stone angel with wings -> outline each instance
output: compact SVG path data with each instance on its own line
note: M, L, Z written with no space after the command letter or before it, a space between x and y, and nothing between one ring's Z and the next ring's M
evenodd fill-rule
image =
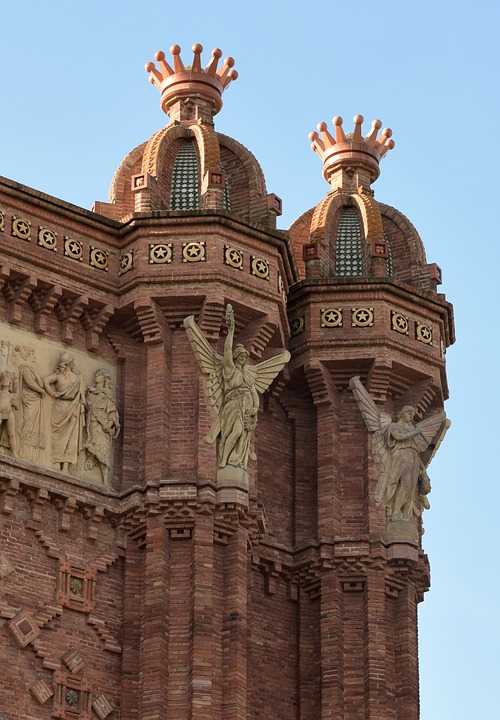
M239 469L245 476L249 458L253 457L251 448L259 409L259 395L264 393L289 360L291 355L286 350L255 365L249 364L249 353L243 345L238 344L233 347L235 324L233 308L229 303L226 307L226 323L228 330L224 345L223 357L214 350L196 323L193 316L186 317L184 323L190 342L205 380L208 399L215 412L212 427L206 438L209 443L217 442L218 477L224 468Z
M354 395L368 431L372 433L374 452L378 478L375 496L376 502L385 506L388 519L393 521L408 520L415 516L420 516L423 510L430 507L426 496L431 488L426 469L437 450L447 430L451 424L442 411L415 424L416 408L408 405L402 408L394 422L391 416L379 409L370 394L362 384L359 377L352 377L349 384Z

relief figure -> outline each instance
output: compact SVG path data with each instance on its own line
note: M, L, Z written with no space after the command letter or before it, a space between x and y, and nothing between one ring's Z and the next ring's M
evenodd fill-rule
M18 408L18 404L16 399L17 393L17 383L15 375L12 371L5 369L0 372L0 447L9 448L14 457L18 457L18 445L16 431L16 423L15 412Z
M110 373L103 369L99 369L95 372L94 384L87 389L86 400L86 437L85 448L89 459L86 466L89 470L97 464L104 484L107 480L108 473L112 458L112 441L118 437L120 430L120 422L117 407L114 400Z
M193 316L186 318L184 324L191 344L196 356L202 373L205 377L208 399L215 412L212 426L206 438L209 443L217 443L218 480L220 484L233 483L245 486L247 479L247 468L249 459L254 458L252 447L259 407L259 395L264 393L288 361L291 355L286 350L255 365L249 364L249 353L243 345L237 345L233 348L235 326L234 313L231 305L226 306L226 323L228 330L224 345L223 357L213 349L196 323Z
M18 370L18 388L19 396L18 421L19 453L22 458L36 464L50 465L50 448L49 427L50 419L47 401L47 393L42 379L36 369L36 362L34 349L24 345L14 347L14 357Z
M373 434L373 446L377 470L378 480L375 495L376 502L384 505L388 521L397 522L410 520L421 515L422 511L430 507L426 496L431 488L426 469L450 425L444 413L440 412L417 423L415 421L416 409L408 405L402 408L394 421L390 415L378 409L373 399L358 377L352 377L349 384L354 395L368 430Z
M82 375L76 370L73 358L64 351L60 356L56 371L44 379L44 385L47 392L53 399L51 422L52 442L52 461L62 472L68 472L76 468L83 445L83 434L85 419L85 399Z

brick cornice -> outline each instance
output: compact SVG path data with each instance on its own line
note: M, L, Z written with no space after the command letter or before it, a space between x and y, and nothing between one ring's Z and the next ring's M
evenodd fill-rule
M292 286L290 290L288 307L293 308L294 304L310 301L311 295L340 295L348 299L353 295L367 294L372 299L383 299L384 295L388 294L418 305L441 315L444 320L447 333L447 345L454 344L455 339L453 307L442 294L425 293L405 284L396 282L392 280L382 280L378 278L369 278L365 277L355 281L351 278L336 278L334 283L326 283L321 280L304 280Z

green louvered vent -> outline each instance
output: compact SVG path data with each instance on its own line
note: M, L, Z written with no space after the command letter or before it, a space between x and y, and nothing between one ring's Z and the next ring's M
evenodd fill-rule
M171 186L171 194L170 209L186 211L199 209L199 185L198 162L195 144L192 140L184 140L177 153L172 171Z
M356 209L351 206L346 206L341 209L337 227L337 232L335 252L335 274L339 276L362 276L364 267L363 256L363 247L361 223L359 215Z

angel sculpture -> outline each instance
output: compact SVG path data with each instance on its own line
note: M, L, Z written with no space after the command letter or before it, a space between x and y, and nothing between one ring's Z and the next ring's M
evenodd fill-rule
M373 440L378 479L375 495L376 502L385 506L388 519L393 521L408 520L415 516L420 516L423 510L430 507L426 496L432 490L426 469L436 452L450 424L444 413L440 412L418 423L414 422L416 411L413 406L404 406L399 413L395 423L390 416L378 408L370 394L362 384L359 377L352 377L349 383L369 432L373 433Z
M217 442L218 480L222 483L238 481L245 483L249 457L253 460L252 443L257 421L259 406L259 395L265 392L290 358L290 353L286 350L255 365L249 365L249 353L243 345L238 344L233 348L235 325L233 308L229 303L226 307L226 322L228 333L225 340L223 356L216 352L209 343L191 315L183 321L191 344L199 364L201 372L205 377L208 400L216 412L212 426L206 438L209 443Z

